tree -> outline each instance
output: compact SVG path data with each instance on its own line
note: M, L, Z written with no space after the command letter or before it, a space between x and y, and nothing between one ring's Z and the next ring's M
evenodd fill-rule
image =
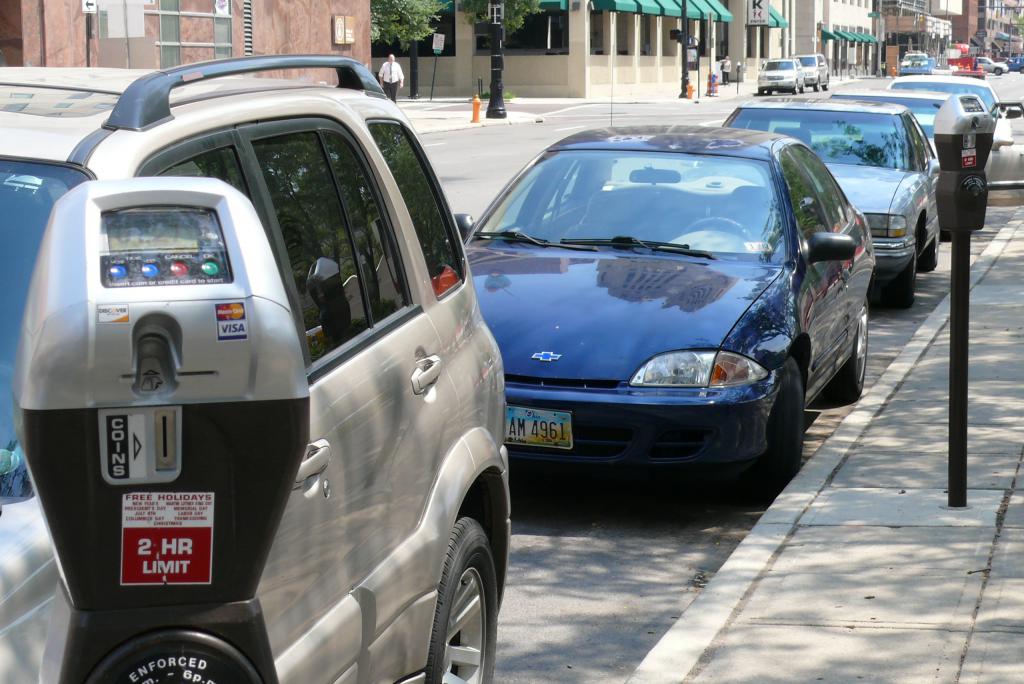
M371 0L371 38L373 42L396 43L407 49L412 41L418 41L432 34L439 14L445 4L440 0Z
M527 16L540 11L539 0L505 0L505 6L504 23L506 34L510 34L521 28ZM489 20L489 0L462 0L461 5L462 11L467 15L467 19L471 24L481 21Z

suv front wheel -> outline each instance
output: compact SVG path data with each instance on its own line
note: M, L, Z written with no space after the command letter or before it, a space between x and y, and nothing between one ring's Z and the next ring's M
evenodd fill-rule
M438 589L438 596L429 648L425 683L430 684L447 684L451 682L470 684L488 684L492 681L495 662L498 606L498 591L494 559L486 534L478 522L467 516L457 521L452 531Z

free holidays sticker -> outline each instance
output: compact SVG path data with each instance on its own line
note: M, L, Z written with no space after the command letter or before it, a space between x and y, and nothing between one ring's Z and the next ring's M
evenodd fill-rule
M218 341L247 339L247 323L244 303L240 302L215 304Z

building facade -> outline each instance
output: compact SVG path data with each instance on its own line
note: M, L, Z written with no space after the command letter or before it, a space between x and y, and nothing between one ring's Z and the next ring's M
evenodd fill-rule
M292 53L340 54L366 62L370 61L370 0L94 0L95 14L83 13L83 0L0 0L0 51L7 66L95 66L151 69L232 56Z
M801 2L797 14L797 51L803 53L822 53L828 60L834 74L866 74L877 73L880 68L881 52L881 32L879 22L871 16L873 12L872 0L809 0Z
M678 0L541 0L541 12L528 17L523 27L506 38L503 82L506 92L533 97L622 97L678 94L680 90L683 49L670 33L682 27L682 7ZM741 74L742 79L754 78L765 59L795 54L794 14L803 0L770 0L768 26L747 26L748 0L687 0L688 31L697 41L689 78L701 97L705 94L709 69L719 72L721 60L728 55L733 65L732 75ZM475 35L472 17L461 12L454 2L441 15L436 31L445 35L444 51L434 61L430 40L421 41L419 65L420 96L429 95L432 82L435 96L470 96L481 86L486 90L491 75L488 37ZM396 54L407 76L410 72L408 55L397 46L374 44L373 65L376 70L390 51Z

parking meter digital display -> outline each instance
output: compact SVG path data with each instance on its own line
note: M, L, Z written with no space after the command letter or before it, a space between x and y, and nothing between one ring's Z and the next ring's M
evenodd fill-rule
M101 270L104 286L110 288L167 285L221 284L232 282L231 270L216 213L208 209L179 207L155 207L106 212L102 215L102 231L107 246L101 257Z

